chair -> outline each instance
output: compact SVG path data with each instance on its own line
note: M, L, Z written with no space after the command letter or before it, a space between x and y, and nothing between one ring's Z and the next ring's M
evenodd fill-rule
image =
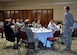
M1 38L3 38L3 28L0 28Z
M53 43L58 42L59 50L60 48L59 40L60 32L61 31L56 31L53 35L52 39L51 37L49 38L47 38L47 40L53 42L52 45L53 50L55 46L55 44Z
M74 28L73 32L73 36L77 36L77 28Z

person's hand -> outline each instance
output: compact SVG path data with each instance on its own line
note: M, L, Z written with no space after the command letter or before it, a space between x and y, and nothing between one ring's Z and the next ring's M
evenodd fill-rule
M16 27L13 25L10 27L13 29Z
M73 29L73 27L70 27L70 29Z

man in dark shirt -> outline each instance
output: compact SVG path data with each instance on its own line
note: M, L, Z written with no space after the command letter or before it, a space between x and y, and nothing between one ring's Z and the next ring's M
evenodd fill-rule
M4 30L6 38L6 40L13 42L15 41L15 37L17 37L17 44L18 46L19 38L19 32L14 33L14 32L9 24L9 19L8 19L5 21Z

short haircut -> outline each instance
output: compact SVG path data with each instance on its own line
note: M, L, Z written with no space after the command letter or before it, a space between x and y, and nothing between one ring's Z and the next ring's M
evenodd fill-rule
M67 5L65 9L68 11L70 10L70 7L68 6Z

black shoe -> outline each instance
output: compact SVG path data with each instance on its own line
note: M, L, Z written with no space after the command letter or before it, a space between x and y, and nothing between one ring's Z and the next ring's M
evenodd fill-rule
M18 44L15 44L13 47L13 49L18 49Z
M40 50L40 48L36 48L33 50Z
M64 44L64 42L61 42L61 44Z
M66 48L63 50L67 51L71 51L71 49L66 49Z

